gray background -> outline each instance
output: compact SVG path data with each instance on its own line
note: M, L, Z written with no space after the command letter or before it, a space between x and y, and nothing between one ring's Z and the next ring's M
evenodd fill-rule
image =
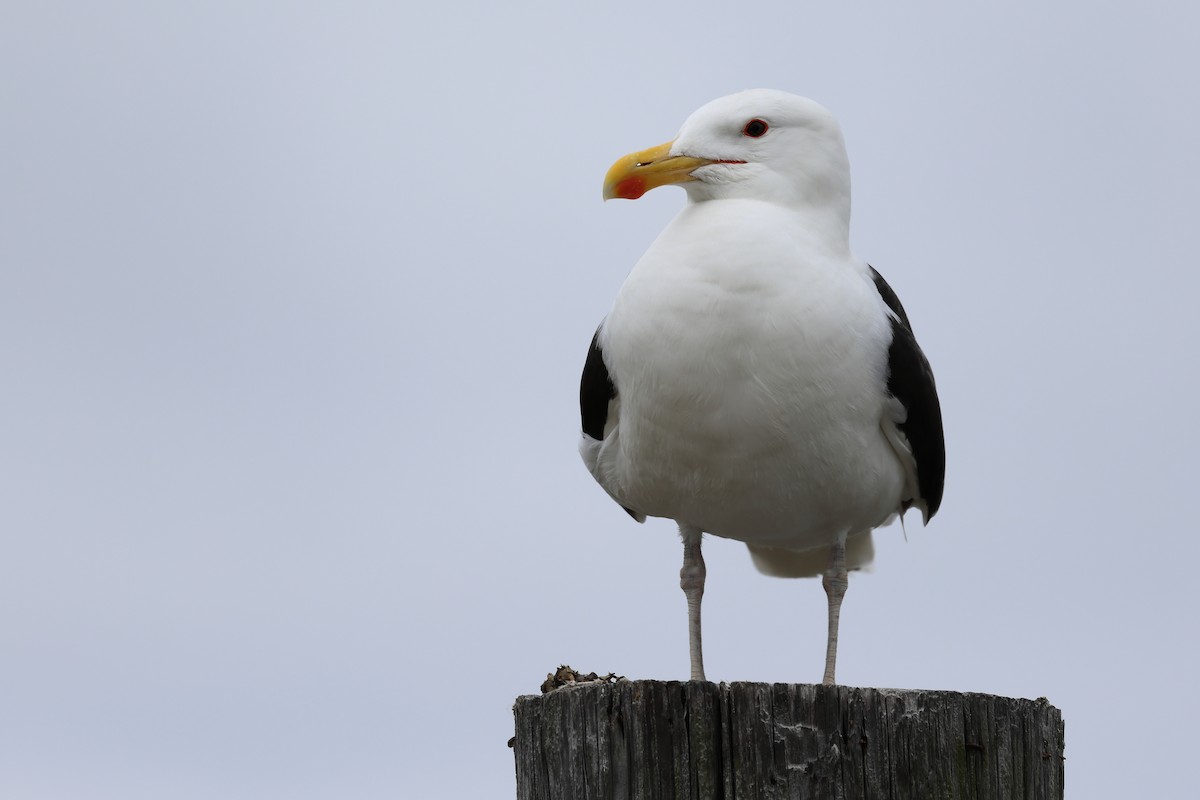
M512 797L511 704L560 663L643 678L687 677L685 609L677 578L681 551L669 522L635 525L595 486L576 456L578 375L590 336L632 263L684 200L675 188L602 206L600 179L617 156L669 139L692 109L727 92L763 85L814 96L842 119L855 175L854 247L897 287L938 375L948 439L946 502L932 526L881 531L875 572L853 577L844 610L839 678L850 685L953 689L1050 698L1066 715L1070 797L1182 797L1194 749L1196 630L1196 355L1199 13L1186 3L836 4L567 4L64 3L5 3L0 21L0 796L11 798ZM740 543L709 540L705 630L709 676L715 680L818 681L823 657L824 598L818 581L779 581L756 575Z

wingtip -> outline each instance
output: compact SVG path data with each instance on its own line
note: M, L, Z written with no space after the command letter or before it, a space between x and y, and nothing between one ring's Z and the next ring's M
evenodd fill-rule
M919 511L922 517L922 527L927 526L933 515L929 510L928 505L922 498L915 498L904 503L899 513L902 526L903 526L907 512L915 508Z

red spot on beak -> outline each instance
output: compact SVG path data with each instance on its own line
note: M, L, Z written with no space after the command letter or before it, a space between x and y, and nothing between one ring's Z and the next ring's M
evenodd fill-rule
M615 193L618 198L625 199L637 199L644 195L646 190L644 178L632 176L620 181L615 188Z

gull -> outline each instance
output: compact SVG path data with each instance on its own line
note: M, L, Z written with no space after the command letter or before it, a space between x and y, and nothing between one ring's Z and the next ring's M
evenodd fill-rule
M745 542L758 571L779 577L821 577L827 598L828 626L823 684L834 685L840 611L850 572L873 559L872 531L916 506L926 524L941 505L945 463L941 411L932 372L897 295L878 272L852 254L849 243L850 173L843 137L836 119L814 100L759 88L714 100L690 115L673 141L619 159L604 178L604 198L634 199L659 186L677 184L686 190L688 202L634 266L592 339L580 383L581 455L593 478L638 522L658 516L676 521L685 551L679 580L687 602L691 680L705 680L700 615L706 572L700 544L704 533Z

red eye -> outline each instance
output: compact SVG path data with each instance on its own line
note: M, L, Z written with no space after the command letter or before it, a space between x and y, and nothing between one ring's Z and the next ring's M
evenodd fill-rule
M743 130L743 135L753 138L758 138L764 135L768 130L768 124L762 119L755 118L747 122Z

